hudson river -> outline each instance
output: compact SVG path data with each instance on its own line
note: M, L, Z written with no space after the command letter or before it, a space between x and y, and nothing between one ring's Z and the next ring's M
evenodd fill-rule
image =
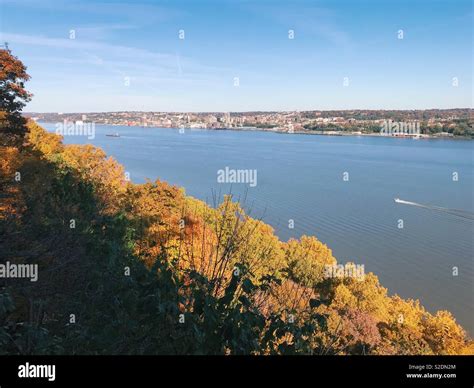
M340 263L350 261L365 265L365 272L374 272L389 293L420 300L428 310L446 309L452 312L458 320L472 335L474 331L474 140L419 140L394 138L296 135L246 131L184 130L115 126L96 125L95 139L79 136L65 136L65 143L91 143L100 147L124 165L133 182L160 179L185 188L187 194L212 204L213 192L224 194L231 190L235 197L246 195L244 208L251 209L251 215L273 226L278 236L284 240L305 234L314 235L329 246ZM256 185L241 183L228 184L218 183L218 171L226 168L238 170L256 170ZM55 131L55 124L43 124L47 129ZM395 198L415 204L395 203ZM117 132L121 137L106 137Z

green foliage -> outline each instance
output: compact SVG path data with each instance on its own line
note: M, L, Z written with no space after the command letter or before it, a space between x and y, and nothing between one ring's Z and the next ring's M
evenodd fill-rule
M283 243L275 235L269 225L252 218L229 195L214 208L185 195L183 190L159 181L136 186L125 181L123 167L95 146L62 145L62 138L31 122L25 127L19 113L30 97L22 85L29 77L23 64L7 50L0 50L0 141L0 185L2 189L0 207L0 262L38 264L40 275L36 284L21 280L2 279L0 285L0 354L292 354L465 354L474 352L474 345L449 312L442 311L432 316L416 302L388 296L375 275L367 274L363 280L328 278L324 266L337 264L330 249L315 238L306 236ZM462 121L449 130L456 134L472 134L472 128ZM16 171L21 173L21 185L12 178Z
M184 196L183 192L162 182L123 186L118 167L97 150L65 147L54 137L43 133L40 127L32 125L28 137L30 146L20 151L9 149L2 154L0 181L8 194L8 206L0 208L0 253L4 261L38 263L41 277L35 286L21 282L6 281L0 295L0 351L7 354L222 354L459 354L473 351L464 331L447 312L430 315L417 304L390 297L373 274L367 274L363 280L325 278L324 267L336 263L330 249L312 236L283 243L278 240L269 226L246 215L240 206L228 197L215 210ZM10 176L15 170L22 173L22 185L15 185ZM397 323L396 317L401 314L406 318L403 324ZM70 229L70 219L76 220L76 228ZM80 155L89 155L87 161L82 164ZM181 219L186 220L184 229L178 226ZM185 206L195 206L192 213Z
M337 264L330 249L315 238L306 236L283 243L275 235L271 227L246 215L241 206L228 196L215 208L186 196L182 190L159 181L136 186L124 181L122 167L98 148L90 146L64 146L58 136L48 133L34 123L29 123L25 147L0 147L0 182L3 192L0 208L0 260L18 263L33 263L39 265L40 279L33 285L25 281L2 280L0 287L0 354L223 354L464 354L473 352L474 346L449 312L428 313L417 302L389 296L374 274L366 274L364 279L326 277L325 266ZM21 185L14 181L13 174L21 172Z

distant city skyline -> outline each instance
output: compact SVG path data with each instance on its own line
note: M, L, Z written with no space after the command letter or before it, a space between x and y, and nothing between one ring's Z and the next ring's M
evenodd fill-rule
M112 2L33 0L16 1L0 0L0 42L8 42L11 51L24 62L32 79L25 85L34 95L25 112L107 112L130 111L181 112L231 112L381 109L390 110L473 108L472 31L473 15L471 1L322 1L263 1L258 4L247 1L162 1Z
M184 128L254 130L262 130L285 133L296 133L334 135L367 135L430 137L450 137L455 136L472 137L472 123L470 109L456 109L440 110L384 111L379 110L341 111L243 112L170 113L166 112L111 112L89 113L38 113L24 114L36 121L47 123L54 123L62 131L58 134L65 135L64 128L81 133L87 128L92 127L92 133L96 124L166 128Z

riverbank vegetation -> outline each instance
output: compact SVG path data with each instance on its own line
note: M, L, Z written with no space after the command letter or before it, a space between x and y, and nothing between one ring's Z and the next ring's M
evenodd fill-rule
M270 226L247 215L242 206L230 196L212 206L186 195L184 190L160 181L134 184L129 181L122 166L93 145L64 145L60 136L48 132L32 121L13 127L9 123L23 106L2 106L4 122L0 134L0 262L38 264L38 281L0 278L0 353L7 354L291 354L336 355L353 354L474 354L474 343L448 311L429 312L417 301L390 296L372 272L362 277L327 277L324 269L337 263L330 249L315 237L305 236L285 242L279 240ZM0 74L2 91L24 103L28 95L15 93L27 78L26 71L6 70L16 58L3 49Z

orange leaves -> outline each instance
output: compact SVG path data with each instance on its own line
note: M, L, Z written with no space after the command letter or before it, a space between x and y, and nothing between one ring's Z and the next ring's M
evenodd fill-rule
M266 296L257 299L261 302L260 309L266 315L269 313L279 313L284 311L293 313L297 319L303 319L304 313L308 313L310 306L310 300L316 297L316 293L312 288L306 287L300 284L290 280L283 280L280 285L275 283Z
M151 266L160 254L164 253L178 276L184 281L188 270L195 270L208 279L214 288L208 292L220 297L236 268L245 268L249 279L255 286L266 285L250 296L251 302L267 320L270 315L278 315L286 322L294 318L293 324L301 326L314 311L327 317L327 327L310 335L311 344L323 343L323 353L430 354L449 354L472 353L474 345L467 341L463 330L449 313L443 311L431 316L418 302L389 296L375 274L369 273L361 278L346 276L330 278L324 269L337 263L330 249L314 237L303 236L298 240L292 239L285 243L280 241L270 226L247 215L240 204L228 196L215 208L185 195L183 190L160 181L134 184L125 181L124 168L98 148L91 145L62 145L61 137L47 132L35 123L29 122L27 140L31 148L41 153L44 161L52 162L60 170L71 172L82 182L90 183L102 214L122 216L130 233L131 247L140 260ZM10 176L17 167L18 150L5 146L0 160L3 176ZM309 305L311 298L322 302L316 306ZM35 208L38 213L45 212L38 203ZM265 283L270 278L273 282Z
M21 164L22 158L17 148L0 146L0 219L7 219L8 217L16 215L16 211L15 200L17 196L18 189L14 181L16 172L18 171Z
M0 99L2 108L8 115L2 119L6 122L7 130L14 132L23 126L24 122L20 114L22 109L32 96L24 87L24 82L28 81L30 77L26 72L26 68L22 62L12 55L10 50L0 49Z
M123 167L110 157L107 158L105 152L100 148L90 145L70 145L64 146L62 142L62 136L48 132L35 123L30 121L28 124L27 143L35 150L41 152L46 159L53 162L57 162L60 168L74 171L81 179L92 184L104 211L109 214L119 211L123 205L124 196L126 192L128 184L125 178L125 173Z
M26 66L16 57L12 55L9 51L4 49L0 49L0 81L14 76L21 79L25 80L25 81L30 79L30 76L26 72Z
M3 145L0 149L0 169L3 176L4 176L7 180L9 176L13 181L13 174L17 171L20 164L20 153L16 147L3 147Z
M124 199L128 184L125 178L125 172L122 166L110 157L107 158L105 153L99 148L89 145L67 145L61 154L61 163L66 167L76 171L84 180L93 184L97 195L106 212L111 213L119 211L123 206Z

